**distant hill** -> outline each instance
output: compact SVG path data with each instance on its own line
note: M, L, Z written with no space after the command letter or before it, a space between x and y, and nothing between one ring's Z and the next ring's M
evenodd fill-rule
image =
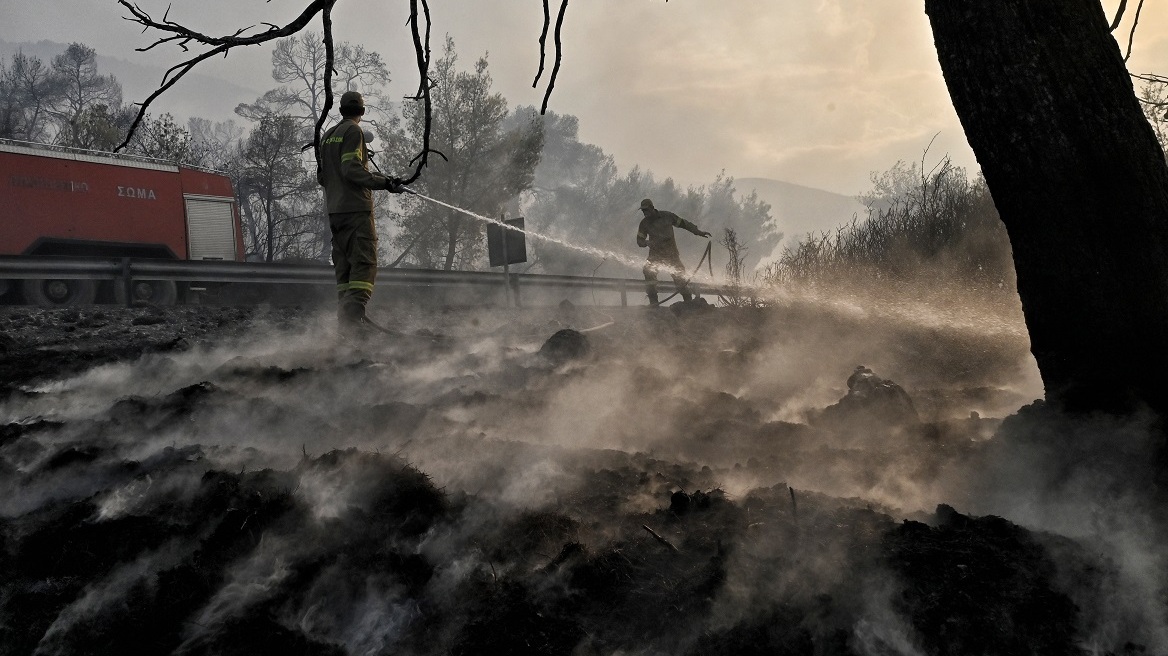
M238 103L252 102L267 89L249 89L223 79L198 73L190 73L155 102L151 108L151 114L172 113L184 126L187 118L199 117L218 122L235 118L234 109ZM112 74L122 86L124 102L142 102L156 89L168 67L147 65L150 56L143 54L141 63L101 55L98 51L98 69L101 74ZM47 65L67 48L68 44L46 41L16 43L0 40L0 56L6 66L17 51L39 58Z
M866 208L854 197L777 180L762 178L736 178L734 184L740 195L748 195L753 191L757 192L760 199L770 204L775 225L772 229L784 234L783 239L769 256L761 256L763 264L777 259L784 247L789 247L804 239L808 233L830 232L856 218L863 220L867 218Z

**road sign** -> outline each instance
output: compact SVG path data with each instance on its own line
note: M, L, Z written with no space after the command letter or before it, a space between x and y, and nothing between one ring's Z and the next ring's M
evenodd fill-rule
M508 226L515 228L515 230L505 228L501 225L493 223L487 225L487 234L489 265L493 267L527 262L526 243L524 229L524 217L520 217L505 221Z

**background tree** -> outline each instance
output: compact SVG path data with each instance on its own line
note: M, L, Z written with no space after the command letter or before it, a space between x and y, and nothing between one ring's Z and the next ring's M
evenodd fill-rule
M619 225L630 214L618 211L623 199L614 197L612 193L619 171L614 159L597 146L580 142L578 138L579 123L577 117L548 112L540 117L545 135L545 143L540 163L536 169L532 187L524 202L524 213L530 217L527 224L530 229L575 243L585 243L605 250L620 243L624 232ZM556 273L592 273L600 263L597 259L553 244L528 241L530 267ZM536 111L534 107L519 107L508 120L509 125L515 126L526 120ZM636 169L634 175L640 177L640 170Z
M272 54L272 78L283 85L267 92L253 104L242 104L236 108L236 113L254 120L273 114L294 116L307 130L311 129L323 110L325 98L325 70L327 55L322 35L313 31L305 31L293 37L279 41ZM342 91L353 89L362 92L369 110L374 110L383 100L383 88L390 83L390 74L380 54L363 46L342 42L336 46L334 58L333 94L338 97Z
M215 170L226 172L234 178L238 178L239 162L244 129L231 120L215 123L203 118L193 117L188 120L187 130L190 135L191 160L194 164Z
M123 107L121 86L113 76L98 74L95 49L80 43L71 43L64 53L53 58L52 67L53 76L60 82L61 90L50 110L58 125L57 141L63 145L85 148L101 148L107 141L107 137L115 131L125 131L130 124L128 111ZM120 140L107 148L112 149Z
M320 215L311 209L316 204L316 180L307 176L301 160L301 131L297 120L287 116L274 116L261 119L244 142L241 157L237 192L245 219L247 250L267 262L293 258L314 257L319 250L315 220Z
M335 90L361 90L366 97L367 106L385 102L383 87L389 84L391 80L389 72L379 52L366 49L363 45L341 42L336 49L334 66Z
M434 63L431 93L433 100L431 147L445 156L432 164L415 186L429 196L488 217L498 217L509 202L512 208L519 194L530 188L543 142L543 131L533 119L506 130L504 122L508 115L507 103L500 94L492 92L487 60L480 57L472 71L458 71L454 42L448 36L442 57ZM392 213L401 230L392 242L397 248L411 250L410 258L421 266L447 269L464 269L475 265L485 249L484 223L449 209L404 198L400 209ZM404 129L396 123L382 130L384 141L391 146L386 158L388 172L408 169L410 161L421 148L428 118L420 107L412 103L403 107Z
M38 58L18 52L12 56L11 66L6 67L0 66L0 136L25 141L34 142L46 140L49 126L49 110L60 100L64 90L63 80Z
M96 104L85 107L77 116L62 124L56 135L56 142L60 145L96 151L113 151L124 139L133 118L132 110L124 106L108 106L104 104Z
M1162 381L1168 362L1162 339L1168 330L1168 165L1137 100L1130 77L1098 0L1005 0L989 3L966 0L925 0L942 69L956 109L1009 235L1025 319L1048 398L1072 410L1126 412L1144 403L1162 412L1168 407Z
M147 117L135 132L127 150L136 154L177 163L200 165L194 154L192 136L187 129L177 124L171 114L165 113L156 119Z
M704 200L700 216L709 231L730 229L739 244L750 244L749 248L742 246L734 256L740 260L736 265L740 272L740 278L744 278L758 266L761 256L772 252L783 239L784 235L771 215L771 205L760 199L754 190L740 194L733 177L728 177L723 170L709 186L703 188Z
M18 86L13 78L12 71L4 62L0 61L0 138L11 139L21 138L24 128L25 121L23 104L18 93Z

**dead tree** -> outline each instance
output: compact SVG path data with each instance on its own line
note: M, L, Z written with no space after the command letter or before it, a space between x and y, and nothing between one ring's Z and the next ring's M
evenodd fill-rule
M1007 230L1013 251L1018 287L1035 356L1049 399L1069 410L1126 413L1145 405L1163 413L1168 407L1164 382L1168 369L1168 167L1151 128L1142 113L1130 77L1099 0L925 0L939 59L952 100Z

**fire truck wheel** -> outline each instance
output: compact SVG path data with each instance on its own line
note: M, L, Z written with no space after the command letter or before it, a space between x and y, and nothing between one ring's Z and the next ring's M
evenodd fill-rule
M55 307L74 306L92 304L96 297L97 286L95 282L90 280L64 279L31 279L23 281L21 289L27 302L40 306Z
M175 281L147 280L138 280L133 282L133 303L145 303L162 306L174 305L177 300L177 287ZM118 304L126 305L127 300L123 283L115 282L113 286L115 299Z

